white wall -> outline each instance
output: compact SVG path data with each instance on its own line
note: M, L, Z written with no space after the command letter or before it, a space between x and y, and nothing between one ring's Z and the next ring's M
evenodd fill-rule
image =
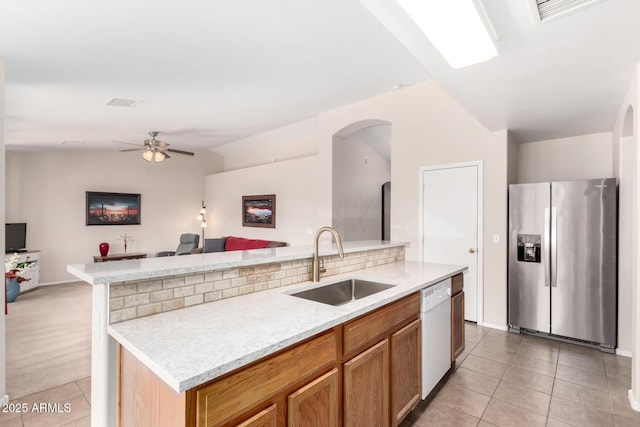
M620 179L619 185L621 194L627 194L627 190L622 187L630 185L633 192L632 199L621 205L626 211L621 213L626 219L622 224L627 230L620 230L620 235L624 232L633 234L631 239L622 239L619 246L619 253L631 254L631 258L623 256L619 268L622 273L618 291L619 295L619 348L632 355L632 374L630 399L636 410L640 411L640 281L640 259L638 250L640 239L640 211L638 203L640 199L639 171L640 167L640 151L638 147L638 108L640 104L640 93L638 89L638 80L640 76L640 65L635 71L626 97L621 106L613 131L613 170ZM633 146L635 158L632 162L627 162L620 157L628 153L625 147L629 148L629 143ZM623 171L624 166L631 163L634 168L633 183L629 183L627 176ZM625 119L630 106L633 110L633 125L631 129L625 129ZM631 269L630 279L626 269ZM625 299L631 301L629 304Z
M235 235L240 237L284 241L291 245L312 245L312 234L320 227L331 224L331 213L328 198L330 191L325 180L321 177L318 155L308 157L213 174L206 177L207 228L206 233L207 238ZM276 228L242 227L242 195L276 194Z
M5 80L4 65L4 60L0 56L0 162L1 170L5 170L5 155L4 132L4 84ZM9 403L2 400L6 397L6 368L5 321L5 316L0 314L0 341L1 345L0 354L0 400L3 403ZM5 212L5 176L0 174L0 219L4 224ZM0 233L0 253L5 253L5 232L3 227ZM4 306L5 302L5 293L0 291L0 306Z
M375 141L379 141L374 130L386 128L380 131L390 139L389 125L382 125L366 128L346 138L334 137L333 146L333 173L332 196L333 225L340 234L344 241L349 241L381 239L382 215L382 185L390 179L390 161L365 140L370 137Z
M115 151L7 152L6 179L6 218L8 222L27 222L27 248L41 250L40 283L67 281L76 279L66 272L66 264L92 263L92 255L98 255L98 243L107 242L111 245L109 253L123 253L123 243L118 237L124 233L132 235L136 240L128 246L128 252L143 252L151 254L161 250L173 250L178 245L180 233L189 232L200 233L199 223L195 219L205 192L204 179L207 174L222 168L222 158L212 152L200 152L193 157L175 155L165 162L154 164L144 161L138 153L122 153ZM141 224L122 226L85 226L85 195L86 191L141 193Z
M613 173L612 144L612 132L586 135L522 144L518 147L518 182L523 183L601 178L611 177Z
M215 147L212 151L224 156L224 170L227 171L270 163L275 160L280 161L309 156L317 154L318 150L317 135L317 119L313 118L297 122L228 144Z
M318 156L307 167L287 166L285 162L217 174L207 178L207 204L215 209L223 209L208 215L207 222L212 224L208 236L236 234L252 237L286 240L291 244L310 244L311 240L306 228L314 228L331 223L332 209L332 145L335 134L350 124L368 120L379 120L390 122L392 127L391 178L393 184L391 224L391 240L408 242L407 259L419 259L419 168L423 166L477 160L484 161L484 310L484 322L506 327L506 291L507 177L507 131L490 132L465 110L436 83L430 81L321 113L317 119ZM244 194L262 194L277 193L277 230L241 228L240 197ZM267 159L271 153L269 141L274 142L269 135L253 137L254 149L264 151L247 153L252 159L258 158ZM288 201L283 206L280 195L281 191L302 196L304 211ZM289 208L308 215L308 219L286 213ZM491 242L492 233L502 236L499 245ZM289 135L290 141L296 141L296 135Z
M507 174L508 184L514 184L518 182L518 171L519 167L518 163L519 149L519 144L512 134L512 132L508 132L507 159Z

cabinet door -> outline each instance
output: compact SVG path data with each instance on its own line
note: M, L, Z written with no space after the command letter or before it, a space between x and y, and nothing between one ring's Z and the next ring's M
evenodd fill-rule
M458 355L464 351L465 345L465 334L464 311L464 292L461 292L451 298L451 347L451 361L453 363Z
M288 427L337 427L339 423L338 386L339 386L338 369L334 369L288 396Z
M344 364L343 375L344 411L344 427L354 426L381 427L389 426L389 340L385 339L356 356Z
M421 400L421 320L418 319L391 335L391 421L397 426L406 416Z
M276 404L274 404L250 418L243 422L237 425L237 427L277 427L277 421Z

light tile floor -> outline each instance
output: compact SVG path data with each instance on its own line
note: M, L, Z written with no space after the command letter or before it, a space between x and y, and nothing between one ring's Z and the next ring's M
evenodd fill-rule
M420 403L400 426L405 427L452 426L565 426L594 427L617 426L623 427L640 426L640 412L633 411L629 404L627 394L631 384L631 359L572 344L526 335L520 335L487 328L467 322L465 330L466 338L465 351L458 359L454 370L442 384L435 395Z
M8 406L0 406L0 427L90 427L90 407L91 381L89 376L80 380L39 392L11 401ZM25 408L26 412L17 412Z
M557 427L564 426L595 427L614 426L625 427L640 426L640 413L631 410L626 393L630 387L631 367L630 358L603 353L597 350L526 335L518 335L467 323L465 352L457 359L455 368L434 396L420 403L401 425L405 427L452 426L542 426ZM90 377L27 396L10 403L27 403L28 413L0 412L0 427L22 427L42 426L51 427L72 426L79 427L90 426ZM62 413L31 412L34 403L59 403ZM64 412L64 403L70 404L70 412Z

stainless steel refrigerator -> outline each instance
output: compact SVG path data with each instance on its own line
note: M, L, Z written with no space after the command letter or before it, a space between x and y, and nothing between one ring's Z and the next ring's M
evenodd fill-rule
M603 179L509 185L508 323L512 331L539 332L553 336L576 339L600 346L604 350L615 349L617 334L616 322L617 274L617 192L615 178Z

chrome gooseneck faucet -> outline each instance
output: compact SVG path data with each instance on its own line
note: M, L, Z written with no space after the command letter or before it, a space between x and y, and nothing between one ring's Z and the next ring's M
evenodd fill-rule
M326 231L332 233L336 242L339 257L343 259L344 255L341 239L337 231L333 228L328 226L324 226L317 230L314 237L314 244L313 263L312 278L313 282L318 282L320 277L320 272L318 252L319 238L322 233Z

